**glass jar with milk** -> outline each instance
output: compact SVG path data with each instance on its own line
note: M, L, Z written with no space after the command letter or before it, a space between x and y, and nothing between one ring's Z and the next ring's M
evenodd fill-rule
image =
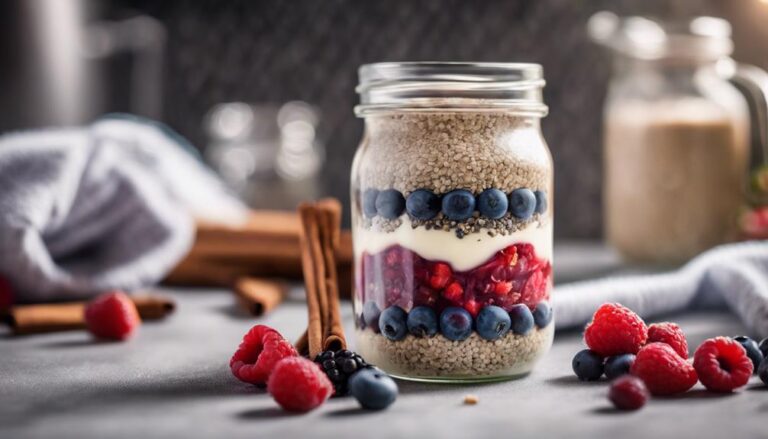
M753 67L735 65L729 57L733 47L730 37L730 26L726 21L710 17L700 17L685 23L662 23L639 17L619 18L609 13L599 13L591 19L589 26L592 38L614 50L614 72L610 84L604 112L605 216L607 238L628 261L649 264L678 264L713 246L732 240L735 236L737 215L744 201L744 189L750 153L750 118L747 103L740 90L755 98L761 135L765 135L765 103L762 85L766 87L765 73ZM731 82L744 86L737 89Z

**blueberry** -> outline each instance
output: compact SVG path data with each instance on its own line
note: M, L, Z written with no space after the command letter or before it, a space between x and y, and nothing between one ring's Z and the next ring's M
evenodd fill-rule
M375 203L377 213L384 218L389 219L396 219L402 214L405 209L405 200L402 194L398 191L394 189L387 189L379 192Z
M447 307L442 313L440 317L440 327L443 335L450 340L459 341L466 339L471 335L472 329L472 316L464 308L456 307Z
M553 314L552 308L550 306L547 302L539 302L536 306L533 312L533 316L536 326L540 328L544 328L550 324L552 320Z
M509 209L511 214L517 218L525 220L532 216L536 208L536 197L530 189L525 188L521 188L513 191L509 196Z
M366 368L355 373L351 376L348 383L349 389L349 393L354 396L363 408L371 410L380 410L386 408L394 402L398 393L398 388L393 379L379 369L373 368Z
M379 320L379 328L382 334L389 339L394 341L401 340L407 335L407 312L398 306L390 306L381 313Z
M761 351L757 342L750 338L746 336L738 336L733 339L738 342L739 342L746 351L747 355L753 363L753 367L754 373L756 373L764 357Z
M501 307L491 305L485 307L478 313L476 323L476 330L481 337L488 340L496 340L506 335L509 331L511 327L511 319L508 313Z
M593 381L597 380L602 376L604 369L603 362L603 358L592 351L588 349L584 349L575 355L572 361L572 368L579 380L584 381Z
M758 369L758 375L761 380L764 384L768 385L768 360L764 359L761 363L760 367Z
M437 316L434 310L425 306L417 306L412 309L408 315L407 322L408 331L413 335L419 337L430 337L435 335L438 330L438 321Z
M376 207L376 200L379 192L377 189L369 188L364 191L363 195L362 206L363 212L366 217L371 218L375 216L377 212Z
M547 196L545 192L540 190L538 190L534 193L536 201L536 205L535 212L540 214L544 213L547 209L548 205Z
M524 304L515 304L509 312L511 320L511 328L514 333L520 335L526 335L533 329L534 323L534 318L529 308Z
M636 357L634 354L623 354L610 357L606 360L604 368L605 374L608 379L613 379L623 375L628 374L631 366L634 362Z
M429 220L435 217L440 210L441 206L441 202L439 197L431 191L426 189L418 189L410 193L406 201L406 211L413 217L420 220Z
M381 311L375 301L369 301L364 304L363 309L363 319L365 326L371 328L375 332L379 332L379 320L381 313Z
M764 358L768 357L768 337L765 337L759 344L759 348Z
M454 190L444 195L442 201L442 212L448 219L456 221L462 221L471 217L475 208L475 199L470 191L462 189Z
M498 189L490 188L483 191L477 198L477 207L481 215L493 219L497 219L501 218L506 214L508 207L508 200L506 194Z

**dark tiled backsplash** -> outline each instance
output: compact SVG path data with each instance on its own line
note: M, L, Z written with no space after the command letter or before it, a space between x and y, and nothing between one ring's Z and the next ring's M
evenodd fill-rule
M378 61L442 60L535 62L543 64L547 83L544 96L551 112L542 125L556 162L556 236L572 238L593 238L601 236L601 111L610 66L608 55L588 41L584 24L594 11L609 9L621 14L649 14L661 16L717 15L734 22L738 58L759 63L761 46L753 41L763 29L749 14L750 0L730 1L603 0L584 2L565 0L494 1L436 0L398 0L376 1L344 0L240 1L215 2L177 1L152 2L148 1L123 2L126 6L158 17L169 30L165 80L165 120L199 146L206 143L200 120L214 104L227 101L278 102L300 99L318 106L322 113L321 134L326 141L328 160L322 176L327 193L347 201L349 167L362 130L362 121L353 116L357 66Z

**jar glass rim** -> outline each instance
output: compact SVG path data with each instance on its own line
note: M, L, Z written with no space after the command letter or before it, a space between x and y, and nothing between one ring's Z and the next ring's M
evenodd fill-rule
M361 96L359 105L355 107L356 115L363 116L380 111L502 111L519 112L541 117L547 113L547 107L543 104L542 90L545 84L542 66L534 63L456 62L384 62L364 65L359 68L360 83L355 89Z

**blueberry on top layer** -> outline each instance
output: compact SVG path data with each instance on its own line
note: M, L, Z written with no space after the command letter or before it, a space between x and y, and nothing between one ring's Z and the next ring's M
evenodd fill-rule
M493 219L497 219L501 218L506 214L508 206L508 200L506 194L498 189L490 188L483 191L477 198L477 207L481 215Z
M454 190L444 195L442 201L442 212L448 219L456 221L462 221L471 217L475 209L475 198L470 191L463 189L457 189L459 190Z
M412 309L408 315L407 322L408 331L413 335L419 337L430 337L436 335L438 328L438 319L436 313L432 308L425 306L417 306Z
M398 191L394 189L387 189L379 192L378 196L376 198L375 204L377 213L384 218L389 219L396 219L402 214L405 209L405 200L402 194Z
M476 323L476 330L481 337L488 340L496 340L504 336L509 332L511 325L511 320L509 315L503 308L493 305L489 305L482 309L477 316Z
M515 334L522 335L526 335L534 328L534 318L529 308L524 304L520 303L513 306L509 312L511 320L512 330Z
M536 205L535 212L540 214L546 212L548 205L547 196L545 192L540 190L535 191Z
M406 211L413 217L420 220L429 220L433 218L437 215L441 208L440 197L431 191L426 189L418 189L409 194L406 200Z
M370 188L363 191L362 202L362 207L363 213L366 217L371 218L375 216L377 212L376 205L376 199L378 195L379 191L376 189Z
M382 334L389 339L394 341L401 340L407 335L407 312L398 306L390 306L382 312L379 318L379 327Z
M529 188L520 188L513 191L509 196L509 209L511 214L517 218L524 220L530 218L533 214L537 206L537 202L535 194Z

